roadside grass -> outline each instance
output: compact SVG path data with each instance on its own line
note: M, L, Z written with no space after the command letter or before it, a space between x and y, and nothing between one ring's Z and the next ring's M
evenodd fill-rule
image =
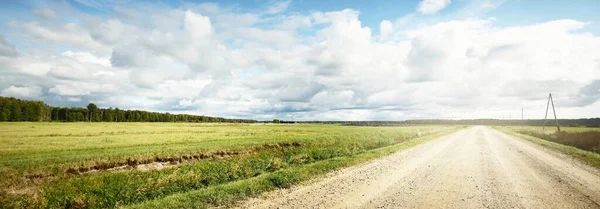
M556 132L557 132L557 130L555 126L546 126L544 130L542 126L497 126L495 127L500 127L507 128L515 130L521 130L528 131L543 132L547 134L552 134ZM578 132L599 131L600 133L600 128L596 127L561 127L561 131L571 133Z
M273 175L269 180L275 187L285 187L288 181L284 171L338 158L350 158L380 148L402 143L423 135L428 135L457 129L457 127L431 126L405 127L354 127L331 125L265 125L158 123L0 123L0 174L0 208L109 208L123 206L166 197L174 194L213 188L217 186L266 175ZM169 162L168 166L161 169L141 170L135 169L138 165L153 162ZM127 165L133 169L118 171L108 171L111 167Z
M552 134L546 134L541 132L529 131L517 131L520 133L532 136L561 144L575 147L581 149L597 153L600 153L600 132L593 131L577 132L567 132L563 131Z
M598 129L596 128L584 128L589 130L577 129L573 132L569 132L569 129L563 130L559 133L559 132L547 134L537 131L530 127L523 129L516 127L493 127L496 129L517 137L527 140L534 143L560 152L569 155L586 163L596 168L600 168L600 155L599 153L576 147L571 145L581 142L579 140L588 140L597 142L600 141L600 132L590 131L589 129ZM587 136L581 138L577 137L582 134ZM589 145L584 147L593 149L594 145L590 147Z
M205 208L223 206L231 206L240 201L251 197L255 197L262 193L281 188L288 188L299 183L322 175L337 169L359 164L391 154L395 152L409 148L456 131L458 129L453 129L439 133L422 137L393 145L371 150L352 156L343 156L296 167L291 167L244 180L224 184L183 193L179 193L129 206L121 207L125 208Z
M593 152L600 153L600 128L576 127L563 127L560 132L550 127L543 131L541 127L516 127L504 127L519 133L532 136L565 145L576 147L585 150Z

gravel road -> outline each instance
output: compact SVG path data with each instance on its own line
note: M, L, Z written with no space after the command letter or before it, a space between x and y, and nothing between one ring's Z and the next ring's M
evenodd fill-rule
M322 178L297 187L271 192L243 203L238 207L245 208L600 208L600 171L580 163L569 157L487 127L478 126L442 137L408 150L402 151L378 160L334 172Z

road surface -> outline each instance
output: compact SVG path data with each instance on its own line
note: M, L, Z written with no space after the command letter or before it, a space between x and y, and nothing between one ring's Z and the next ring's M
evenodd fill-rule
M243 203L238 207L245 208L600 208L600 171L582 164L566 156L490 128L477 126L448 135L419 146L365 164L336 171L322 178L297 187L271 192Z

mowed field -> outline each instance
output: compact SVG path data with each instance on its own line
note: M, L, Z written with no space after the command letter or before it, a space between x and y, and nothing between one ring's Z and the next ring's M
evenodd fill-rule
M457 130L464 127L434 126L400 127L361 127L313 124L210 124L188 123L0 123L0 208L107 208L135 206L150 201L155 205L167 207L174 205L199 208L213 206L229 205L238 200L277 188L285 187L339 168L364 162ZM174 194L187 194L182 198L169 198Z

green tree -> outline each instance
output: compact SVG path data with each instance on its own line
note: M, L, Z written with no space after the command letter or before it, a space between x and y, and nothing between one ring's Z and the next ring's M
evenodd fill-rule
M4 121L10 121L11 112L8 106L7 106L3 109L2 113L3 112L6 117L6 120Z
M67 119L67 117L69 110L68 108L60 108L58 114L58 120L62 121L66 121Z
M10 121L21 121L21 118L22 114L20 105L16 102L13 102L10 107L10 114L11 112L10 118L9 116Z
M103 121L108 122L114 122L115 120L115 116L114 112L116 112L111 108L107 109L102 112L104 113L103 116Z
M22 108L23 108L22 121L36 121L36 114L34 104L30 102L26 102Z
M43 115L44 113L42 104L38 102L30 102L29 105L32 110L33 110L32 113L34 114L30 115L29 121L41 121L44 117Z
M83 113L81 112L76 112L74 115L74 120L77 121L85 121L86 119Z
M117 108L115 109L116 115L116 121L119 122L125 122L126 120L125 116L125 112Z
M4 111L0 111L0 121L8 121L8 117L5 113Z
M88 114L88 117L89 121L94 121L97 116L97 111L98 107L93 103L89 103L87 106L89 116Z
M51 113L52 111L51 115L51 119L49 120L54 120L58 121L59 119L59 112L60 108L58 107L53 107Z

